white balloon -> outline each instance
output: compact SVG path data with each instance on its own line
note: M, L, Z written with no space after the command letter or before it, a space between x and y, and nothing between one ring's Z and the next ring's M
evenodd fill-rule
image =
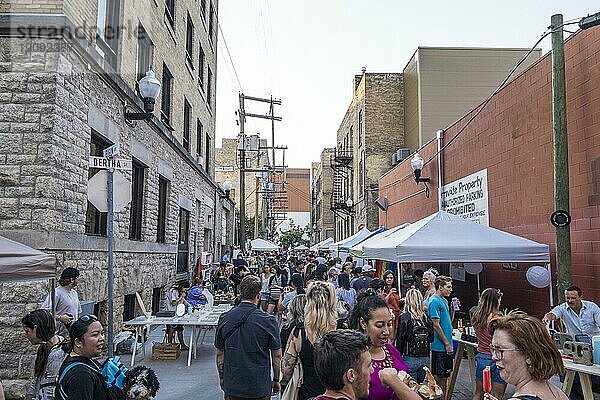
M483 264L481 263L464 263L465 271L470 274L472 275L476 275L483 271Z
M550 273L548 269L542 266L532 266L527 270L526 275L527 281L533 286L537 288L544 288L550 285L551 279Z

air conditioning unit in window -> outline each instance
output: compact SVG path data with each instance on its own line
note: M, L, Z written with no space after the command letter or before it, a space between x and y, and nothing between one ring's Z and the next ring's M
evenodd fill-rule
M204 164L204 160L203 156L202 156L198 154L196 154L195 157L197 164L200 164L198 165L203 166Z
M397 156L397 162L399 163L405 159L410 156L411 152L412 151L408 148L401 148L396 151Z
M395 152L392 154L391 161L392 166L394 166L398 164L397 155L397 153Z

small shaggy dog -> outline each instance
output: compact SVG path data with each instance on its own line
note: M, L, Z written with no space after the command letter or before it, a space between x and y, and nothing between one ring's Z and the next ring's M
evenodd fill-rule
M146 366L140 365L128 370L125 375L124 383L124 389L125 399L151 400L155 397L160 385L154 371Z

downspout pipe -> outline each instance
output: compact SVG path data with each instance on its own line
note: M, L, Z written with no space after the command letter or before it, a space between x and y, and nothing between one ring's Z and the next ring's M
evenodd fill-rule
M443 150L444 130L438 130L436 135L437 139L438 175L438 210L442 210L442 198L441 194L442 192L442 188L444 184L444 161Z

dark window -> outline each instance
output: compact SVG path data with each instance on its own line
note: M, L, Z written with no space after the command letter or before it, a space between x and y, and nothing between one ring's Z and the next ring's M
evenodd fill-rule
M153 44L144 28L140 24L138 27L138 43L137 66L137 82L146 75L147 71L151 68L152 64L153 48Z
M183 141L182 143L184 148L189 152L190 150L190 125L191 111L191 107L187 100L188 99L184 99L184 110Z
M206 138L206 145L205 164L205 168L206 172L210 172L209 169L209 163L211 151L211 137L207 135Z
M193 47L194 31L194 27L191 19L189 15L187 17L187 23L186 46L186 60L189 66L193 68Z
M166 0L165 3L165 15L171 27L174 28L175 18L175 0Z
M363 134L363 110L360 110L359 113L358 129L358 133L359 139L358 137L359 145L359 146L362 145L364 139Z
M132 197L130 213L130 223L129 238L133 240L142 240L142 235L143 205L144 201L144 190L145 170L144 166L135 160L133 160L132 167Z
M214 9L212 3L210 5L209 21L208 36L208 37L211 42L213 42L214 19Z
M208 68L207 81L207 86L206 91L207 97L206 97L209 108L211 108L212 102L212 72L209 66Z
M179 229L178 250L176 272L177 274L186 273L189 268L189 263L188 259L189 251L189 211L188 211L180 207L179 218Z
M206 0L201 0L200 3L200 15L203 20L205 20L206 16Z
M199 84L202 90L204 90L204 78L205 58L205 54L201 44L199 46L199 61L198 70L199 68L198 74Z
M126 294L124 297L123 320L124 321L128 321L133 319L136 317L135 312L136 302L136 298L135 294Z
M153 288L152 297L152 314L154 315L160 311L160 304L162 296L161 297L162 291L160 287L155 287L157 288Z
M88 201L87 204L86 214L85 233L91 235L107 236L107 212L101 212ZM103 154L103 150L110 146L112 144L103 138L94 131L92 131L90 145L90 156L97 156L101 157ZM100 171L100 169L90 168L88 172L88 180L90 178Z
M112 67L116 69L119 40L119 35L123 31L119 32L120 22L120 0L98 0L98 6L97 29L97 44Z
M171 112L172 100L172 85L173 77L171 73L165 64L163 64L163 70L161 92L162 92L161 105L161 119L165 122L170 125Z
M203 126L200 120L198 118L197 122L196 141L196 156L200 156L202 152L202 148Z
M161 176L159 179L158 213L157 226L157 243L166 243L166 226L168 210L169 185L169 181Z

